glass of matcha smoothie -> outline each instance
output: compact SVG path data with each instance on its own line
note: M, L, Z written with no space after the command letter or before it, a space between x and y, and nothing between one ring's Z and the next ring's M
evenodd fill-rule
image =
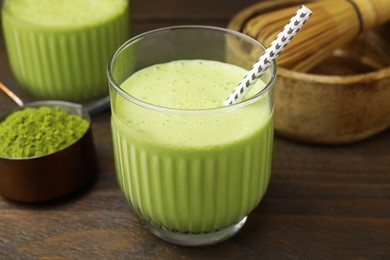
M243 226L249 213L258 205L267 188L270 177L273 136L273 105L272 88L276 75L276 67L274 63L256 84L243 101L233 105L223 106L225 100L262 53L264 49L258 42L242 34L222 28L202 26L177 26L155 30L132 38L119 48L108 63L108 70L112 115L111 120L117 178L121 189L132 207L145 221L153 233L164 240L180 245L197 246L218 243L236 234Z
M12 70L20 85L37 97L44 99L58 99L79 102L87 102L99 99L108 95L107 80L105 73L106 66L111 54L128 38L129 14L128 0L95 0L91 1L81 0L5 0L2 9L2 19L3 31L9 60Z

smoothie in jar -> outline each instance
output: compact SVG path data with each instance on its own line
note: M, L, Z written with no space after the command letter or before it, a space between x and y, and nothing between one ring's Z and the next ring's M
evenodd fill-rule
M223 229L241 221L258 205L266 190L270 176L273 134L271 93L267 92L253 98L253 102L241 107L222 107L225 99L240 80L244 77L246 70L236 66L222 62L203 60L179 60L149 67L139 71L123 82L120 87L125 92L135 98L134 102L130 102L120 95L116 95L112 99L112 127L117 176L122 190L134 209L152 225L172 232L196 234L212 232ZM246 97L254 96L264 88L264 83L260 80ZM161 108L150 107L148 103Z
M58 99L81 102L90 101L108 95L107 82L105 75L106 65L110 56L120 44L124 42L128 35L128 0L96 0L92 1L78 0L5 0L2 10L2 22L5 41L9 59L14 75L22 86L38 98Z

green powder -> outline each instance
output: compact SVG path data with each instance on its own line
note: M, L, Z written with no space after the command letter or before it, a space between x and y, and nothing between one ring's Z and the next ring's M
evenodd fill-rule
M79 116L68 112L59 107L51 107L43 106L36 108L28 107L14 112L7 116L0 124L0 156L8 158L25 158L46 155L60 150L70 145L80 138L87 130L89 126L89 121Z

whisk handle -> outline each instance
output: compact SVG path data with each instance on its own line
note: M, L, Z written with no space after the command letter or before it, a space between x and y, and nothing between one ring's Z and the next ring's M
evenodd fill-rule
M365 31L383 24L390 20L390 0L350 0L355 3L357 7L360 12L360 14L362 21L362 27L363 31Z

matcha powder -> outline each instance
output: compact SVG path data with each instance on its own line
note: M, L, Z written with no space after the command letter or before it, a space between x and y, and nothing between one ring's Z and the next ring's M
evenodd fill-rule
M38 108L28 107L14 112L7 116L4 120L0 122L0 156L8 158L25 158L46 155L62 149L70 145L80 138L87 130L89 126L89 121L79 116L68 112L59 107L54 108L52 107L43 106Z

